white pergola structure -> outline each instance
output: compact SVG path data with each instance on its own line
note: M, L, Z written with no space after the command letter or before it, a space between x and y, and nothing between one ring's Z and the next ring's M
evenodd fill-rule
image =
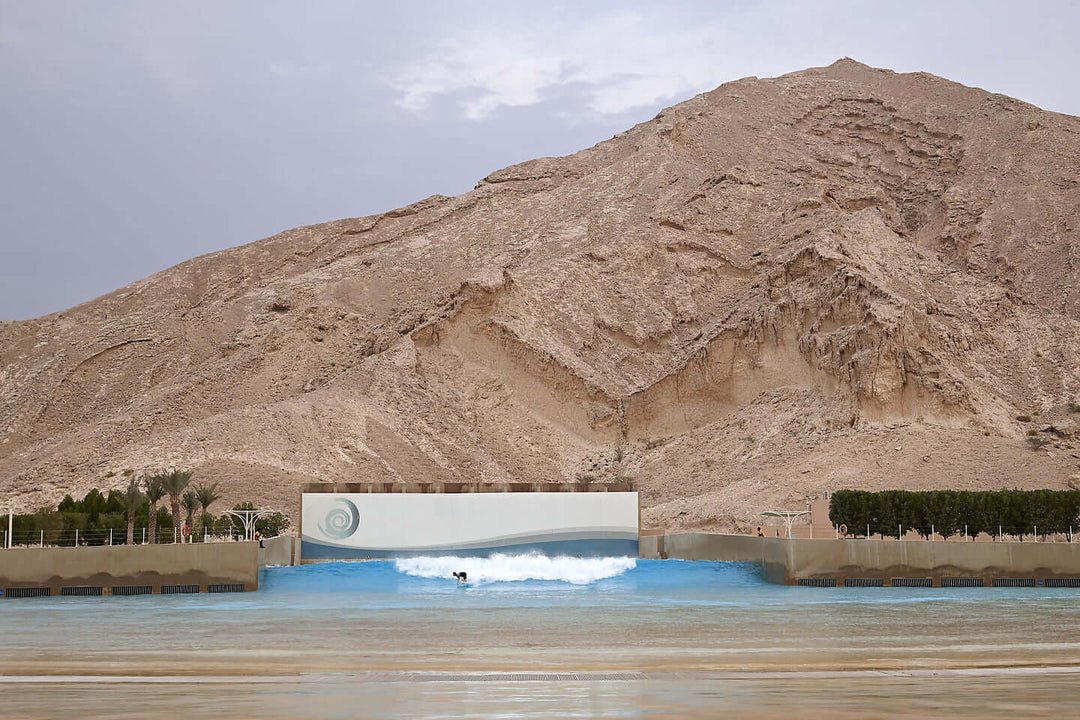
M810 514L809 510L796 511L790 510L768 510L761 513L762 516L768 516L779 517L784 519L786 527L786 537L791 539L792 535L791 529L795 519L801 516Z
M244 528L245 540L254 540L255 523L261 517L273 514L273 510L262 509L260 510L226 510L226 512L232 515L240 520Z

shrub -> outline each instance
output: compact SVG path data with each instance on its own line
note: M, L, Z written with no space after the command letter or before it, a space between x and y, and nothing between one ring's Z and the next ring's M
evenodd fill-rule
M264 537L274 537L282 534L290 526L290 522L289 518L280 512L275 512L271 514L263 517L256 521L256 528Z
M851 532L864 532L868 524L871 532L897 536L900 524L928 536L930 529L945 536L962 532L966 524L969 535L975 535L981 532L996 534L999 528L1011 535L1030 534L1034 525L1045 533L1063 533L1080 524L1080 491L1022 490L982 491L940 491L918 492L896 491L871 492L839 489L831 496L830 519L835 525L846 524Z
M263 537L273 537L281 534L290 527L291 523L288 517L280 512L274 512L256 519L255 528ZM242 537L244 531L242 522L236 517L225 513L212 524L215 533L223 535L229 534ZM257 510L252 502L248 501L234 505L233 510Z

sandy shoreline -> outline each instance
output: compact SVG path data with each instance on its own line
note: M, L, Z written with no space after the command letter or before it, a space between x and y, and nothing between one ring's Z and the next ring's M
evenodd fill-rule
M0 675L0 685L77 683L86 684L316 684L339 681L359 682L504 682L582 681L595 682L625 681L694 680L835 679L868 677L895 678L1032 676L1080 674L1080 665L1062 666L888 670L742 671L627 672L611 671L516 672L486 671L455 673L432 671L366 671L331 673L314 673L300 672L293 674L263 675Z
M16 663L0 663L0 683L33 682L194 682L229 682L232 677L249 683L296 682L306 679L350 676L360 682L366 678L384 681L473 677L498 677L508 679L523 675L624 676L642 679L675 678L857 677L862 676L924 677L933 676L993 676L1080 673L1080 662L1074 652L1051 658L988 659L978 662L963 662L956 658L924 658L918 661L870 662L863 661L803 662L795 658L785 663L737 662L711 663L697 659L629 657L609 662L563 657L561 661L523 660L499 662L490 657L449 661L432 658L410 662L402 661L310 662L298 665L285 662L226 662L201 658L196 662L162 658L149 662L118 662L114 659L50 661L27 660Z
M705 719L727 714L770 720L860 720L906 716L932 719L1043 718L1047 720L1070 716L1080 702L1080 666L959 669L944 670L744 672L643 672L527 673L363 672L196 676L76 675L0 677L0 693L11 716L34 720L76 715L127 720L147 720L169 714L194 718L231 716L283 720L465 716L479 718L526 717L535 720L564 717Z

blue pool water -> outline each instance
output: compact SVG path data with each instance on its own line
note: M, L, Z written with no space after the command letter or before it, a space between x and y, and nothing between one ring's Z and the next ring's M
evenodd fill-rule
M491 603L538 604L617 601L621 604L650 604L657 601L701 603L732 601L754 588L784 589L764 583L756 563L713 563L643 560L628 558L565 558L498 556L488 559L450 557L355 563L323 563L316 565L264 569L260 578L263 598L268 602L294 602L303 594L340 596L339 601L347 606L351 597L362 596L368 608L374 602L389 607L406 607L436 603L454 606L483 607ZM461 570L468 572L469 583L462 587L450 573Z

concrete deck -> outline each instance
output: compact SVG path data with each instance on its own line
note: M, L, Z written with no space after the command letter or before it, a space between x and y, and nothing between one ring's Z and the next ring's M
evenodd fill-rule
M890 587L897 580L928 580L931 586L954 583L988 586L999 584L1067 584L1080 578L1080 543L989 542L977 543L851 539L796 539L700 533L641 536L639 545L641 558L758 562L770 582L792 584L833 583L837 586L879 584Z
M169 592L195 592L250 591L258 589L258 544L253 542L224 542L220 543L159 544L64 548L49 547L0 549L0 589L6 597L18 596L12 589L33 588L51 595L71 594L80 595L143 594Z

